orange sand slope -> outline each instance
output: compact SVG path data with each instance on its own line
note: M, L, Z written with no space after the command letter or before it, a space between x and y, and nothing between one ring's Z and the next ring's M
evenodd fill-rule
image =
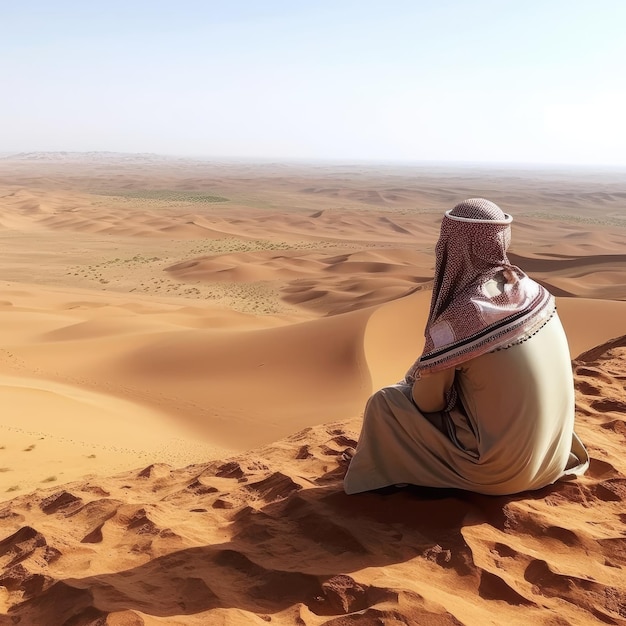
M422 348L421 334L431 294L423 290L381 306L296 323L262 322L220 311L213 314L198 306L135 300L130 297L38 289L23 285L0 291L6 305L0 311L0 400L6 408L0 430L5 448L0 450L2 492L26 492L46 481L63 482L93 472L111 472L158 460L177 465L213 458L272 442L307 426L358 415L373 389L399 380ZM559 309L574 355L620 333L623 328L626 303L578 299L559 299ZM602 318L602 324L589 326L586 320Z
M374 624L616 624L626 624L626 545L624 503L626 496L626 463L621 452L626 434L626 336L584 353L575 363L578 408L577 430L588 446L592 459L589 473L580 479L561 482L537 492L495 498L454 491L411 488L352 496L342 493L340 451L355 442L358 419L310 428L270 446L234 458L177 469L159 463L111 478L99 477L17 498L0 509L3 602L7 615L0 624L125 624L129 625L280 624L321 625Z

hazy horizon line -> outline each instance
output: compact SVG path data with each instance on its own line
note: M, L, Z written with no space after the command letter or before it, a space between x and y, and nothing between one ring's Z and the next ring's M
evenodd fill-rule
M454 160L396 159L365 157L359 158L337 157L249 156L187 154L178 152L131 151L115 150L5 150L0 152L0 158L5 159L24 157L30 155L40 155L44 156L61 155L69 156L94 155L128 157L148 157L173 160L184 160L200 162L213 162L251 164L298 164L303 165L312 164L356 165L402 166L409 167L458 167L462 169L472 168L527 169L546 169L613 170L626 170L626 164L553 162L507 161L492 161L482 160L470 161Z

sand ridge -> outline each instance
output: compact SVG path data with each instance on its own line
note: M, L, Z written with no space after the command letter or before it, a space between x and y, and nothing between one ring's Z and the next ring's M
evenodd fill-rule
M40 401L33 392L44 388L88 390L99 398L90 421L93 436L80 439L75 431L75 465L79 472L85 446L99 458L97 466L103 468L107 449L116 448L115 439L124 438L124 462L134 464L137 449L158 458L171 449L170 462L203 458L202 454L227 453L269 443L303 427L348 416L358 415L372 390L400 379L422 349L422 333L431 293L425 289L387 303L341 314L297 321L262 318L216 312L214 325L204 307L160 302L142 304L140 296L111 296L81 291L82 300L64 290L30 291L23 285L20 293L13 288L4 291L5 308L0 311L1 330L0 373L7 379L23 378L22 387L34 391L18 397L4 386L5 405L12 407L14 418L5 425L5 435L19 438L9 443L14 455L2 464L9 469L2 477L7 489L22 491L37 485L29 465L37 458L38 482L55 475L58 481L71 478L67 451L42 463L43 443L67 417L68 407L55 400ZM626 302L559 298L558 306L574 355L618 334L623 325ZM119 398L135 406L133 424L145 412L161 436L161 453L144 441L142 427L111 429L112 423L106 422L108 446L104 444L97 411L124 416L116 407ZM588 328L587 319L602 316L603 324ZM14 454L36 444L36 454ZM180 447L172 446L176 430L181 440ZM74 407L67 391L58 394ZM80 404L71 409L71 415L80 416ZM100 440L102 452L92 449ZM184 446L190 447L189 457L185 457ZM59 458L65 458L59 475ZM119 468L120 457L110 469Z

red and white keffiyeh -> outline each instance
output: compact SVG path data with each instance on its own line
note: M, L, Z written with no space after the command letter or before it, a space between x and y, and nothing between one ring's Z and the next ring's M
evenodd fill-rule
M480 197L464 201L445 213L441 226L440 237L436 247L436 266L430 311L425 330L425 345L423 353L407 373L406 380L411 383L426 373L432 373L455 366L485 353L524 341L538 331L555 313L554 297L543 287L531 279L519 268L509 262L506 252L510 242L512 217L504 212L494 203Z

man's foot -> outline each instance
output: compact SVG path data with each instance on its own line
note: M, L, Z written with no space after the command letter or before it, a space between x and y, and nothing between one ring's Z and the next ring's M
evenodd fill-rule
M354 456L356 451L353 447L348 447L342 452L341 457L341 461L346 464L349 464Z

